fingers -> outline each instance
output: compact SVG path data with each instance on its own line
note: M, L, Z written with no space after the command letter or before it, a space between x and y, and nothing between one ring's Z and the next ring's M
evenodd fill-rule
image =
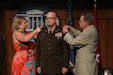
M64 68L63 66L62 70L62 74L66 74L68 72L68 68Z
M41 32L42 28L41 27L37 27L36 30L38 33Z
M70 26L69 25L65 25L65 28L69 29Z
M37 67L37 71L40 75L41 71L41 67Z
M68 32L69 26L68 25L64 25L62 31L64 34Z

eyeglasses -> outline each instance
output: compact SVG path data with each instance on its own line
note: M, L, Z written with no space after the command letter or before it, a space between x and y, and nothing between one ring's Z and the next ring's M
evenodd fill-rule
M45 19L57 19L54 17L48 17Z

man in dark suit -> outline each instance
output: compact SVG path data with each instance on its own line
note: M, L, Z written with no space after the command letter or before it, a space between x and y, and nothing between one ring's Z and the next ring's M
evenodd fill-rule
M59 25L58 27L56 23L58 20L58 18L55 12L51 11L49 13L48 11L46 18L46 22L47 26L43 28L41 32L38 36L37 43L37 59L36 57L37 63L37 72L41 74L42 75L57 75L66 74L68 72L69 64L69 46L63 39L62 29L61 29Z

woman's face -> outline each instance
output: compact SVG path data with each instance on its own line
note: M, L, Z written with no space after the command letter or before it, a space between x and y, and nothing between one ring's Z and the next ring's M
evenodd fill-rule
M19 26L20 29L26 30L28 26L26 20L23 20L23 21Z

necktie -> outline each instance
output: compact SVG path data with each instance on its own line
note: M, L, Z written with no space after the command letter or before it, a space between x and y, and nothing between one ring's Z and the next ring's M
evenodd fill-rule
M52 33L51 29L50 31L50 35Z

